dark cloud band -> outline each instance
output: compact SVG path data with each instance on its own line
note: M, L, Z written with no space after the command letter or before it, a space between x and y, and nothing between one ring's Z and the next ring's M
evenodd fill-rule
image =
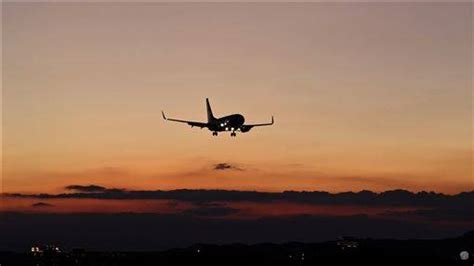
M230 190L191 190L185 189L164 191L162 190L130 190L114 188L111 189L96 185L81 186L79 185L66 186L66 189L76 191L71 193L51 194L30 194L12 193L2 194L7 197L47 199L72 199L76 198L81 199L85 198L92 199L115 199L119 200L136 199L160 199L184 201L193 203L212 202L240 202L244 201L255 202L264 202L281 201L312 204L331 204L350 205L373 206L410 206L417 207L421 206L430 207L454 207L471 209L474 201L474 191L468 192L464 192L454 195L447 195L439 193L429 192L420 192L416 193L404 190L395 190L378 193L369 191L353 192L332 193L317 191L303 191L299 192L295 191L273 192L242 191Z

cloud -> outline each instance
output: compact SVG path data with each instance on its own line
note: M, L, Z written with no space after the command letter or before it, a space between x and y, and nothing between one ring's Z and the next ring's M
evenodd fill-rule
M145 249L150 246L161 247L174 247L173 243L192 244L198 242L216 243L229 242L246 242L321 241L334 239L342 235L379 238L425 238L448 237L472 230L474 191L450 195L431 192L420 192L416 193L404 190L395 190L378 193L369 191L333 193L317 191L303 191L267 192L224 190L139 190L111 189L96 185L73 185L71 193L53 194L3 194L8 197L43 199L110 199L125 200L148 199L164 199L170 201L170 206L176 211L172 214L146 213L58 213L50 214L1 212L2 217L8 217L0 221L0 235L12 245L7 247L0 244L0 248L23 248L25 241L33 238L44 243L58 240L68 244L87 246L93 249ZM239 202L271 203L288 202L328 206L335 205L368 207L373 206L408 206L407 210L386 212L375 215L292 215L239 219L239 215L244 214L246 210L237 206ZM93 186L97 187L94 193L78 191L74 189ZM116 240L133 234L132 242ZM42 231L30 228L32 224L42 224ZM46 207L46 202L38 202L36 207ZM71 233L70 228L76 228L80 234ZM185 203L182 208L178 208L181 203ZM117 232L111 236L110 231Z
M48 203L42 202L38 202L31 205L31 206L35 208L53 207L54 205Z
M454 195L447 195L440 193L422 191L416 193L404 190L394 190L377 193L370 191L332 193L320 191L297 191L269 192L225 190L184 189L172 190L129 190L121 188L108 188L97 185L71 185L66 187L72 193L50 194L35 194L7 193L2 195L9 197L47 199L54 198L78 198L101 199L163 199L190 202L195 204L207 202L240 202L244 201L257 202L263 202L282 201L312 204L330 204L376 206L431 206L436 207L451 206L471 208L474 201L474 191L468 192L464 192Z
M229 170L233 170L241 171L245 170L241 168L231 164L227 163L218 163L213 166L213 169L218 171Z
M262 203L269 204L288 203L321 206L347 206L351 208L381 207L387 209L378 215L392 219L402 219L423 220L435 222L448 222L452 221L465 223L474 221L474 191L450 195L424 191L416 193L404 190L394 190L377 193L370 191L331 193L319 191L295 191L273 192L244 191L230 190L199 190L184 189L164 191L160 190L143 190L111 189L96 185L71 185L73 192L57 194L35 194L7 193L2 196L13 198L26 198L46 200L51 199L86 199L109 200L169 200L168 207L175 209L176 213L200 217L223 217L246 212L242 209L233 209L236 205L227 205L242 203ZM82 190L77 192L78 187Z
M91 184L93 185L71 185L66 187L71 193L51 194L32 194L8 193L2 195L11 198L56 199L96 199L101 200L105 199L128 200L168 200L172 202L171 207L179 202L190 203L198 208L202 208L202 210L189 211L189 214L196 213L206 214L219 213L225 215L231 214L232 210L218 209L227 207L221 203L249 202L258 203L287 202L314 205L329 205L375 207L407 207L418 210L414 212L407 212L402 215L413 217L421 217L429 219L443 219L472 220L473 216L469 214L474 212L474 191L450 195L424 191L416 193L404 190L394 190L377 193L370 191L331 193L319 191L295 191L273 192L244 191L230 190L201 190L182 189L165 191L161 190L131 190L105 187ZM396 215L400 213L390 213Z
M175 208L179 206L179 202L174 200L172 200L168 202L167 205L168 207Z
M220 202L214 202L202 201L204 202L199 202L193 203L197 206L204 207L221 207L226 205Z
M70 190L72 190L82 192L101 192L106 190L106 188L101 186L95 185L68 185L70 186L66 186L65 189Z
M69 185L64 188L67 190L71 190L79 192L89 193L110 192L122 192L126 190L124 189L110 188L106 188L102 186L96 185Z
M238 213L239 209L222 206L203 206L201 207L197 207L185 210L181 213L195 216L208 217L222 217Z

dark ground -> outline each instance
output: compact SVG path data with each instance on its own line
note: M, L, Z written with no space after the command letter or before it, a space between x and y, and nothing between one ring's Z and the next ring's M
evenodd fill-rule
M0 252L0 266L8 266L37 265L41 266L50 265L60 266L65 265L105 265L129 265L133 266L146 265L266 265L389 265L474 265L474 232L470 232L460 237L450 239L432 240L397 240L355 239L347 238L340 240L318 243L300 243L294 242L283 244L275 244L265 243L253 245L234 244L226 245L213 245L199 244L186 248L174 249L158 252L89 252L85 249L75 249L68 251L57 252L53 250L45 250L41 253L35 254L29 251L24 253ZM467 260L462 260L459 254L463 251L468 251L470 256Z

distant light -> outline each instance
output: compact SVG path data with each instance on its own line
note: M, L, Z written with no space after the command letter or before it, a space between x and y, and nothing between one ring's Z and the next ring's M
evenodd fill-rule
M462 251L460 254L461 261L462 260L468 260L469 258L469 253L466 251Z
M197 249L197 253L200 253L200 249Z
M224 125L224 123L221 123L220 126L223 127Z
M229 129L230 128L226 127L225 130L228 131Z
M234 131L234 128L232 126L231 130Z

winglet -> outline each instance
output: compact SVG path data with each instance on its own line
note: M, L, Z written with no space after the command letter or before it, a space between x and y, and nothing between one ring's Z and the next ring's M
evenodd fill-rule
M162 110L162 115L164 120L168 120L167 119L163 111Z

